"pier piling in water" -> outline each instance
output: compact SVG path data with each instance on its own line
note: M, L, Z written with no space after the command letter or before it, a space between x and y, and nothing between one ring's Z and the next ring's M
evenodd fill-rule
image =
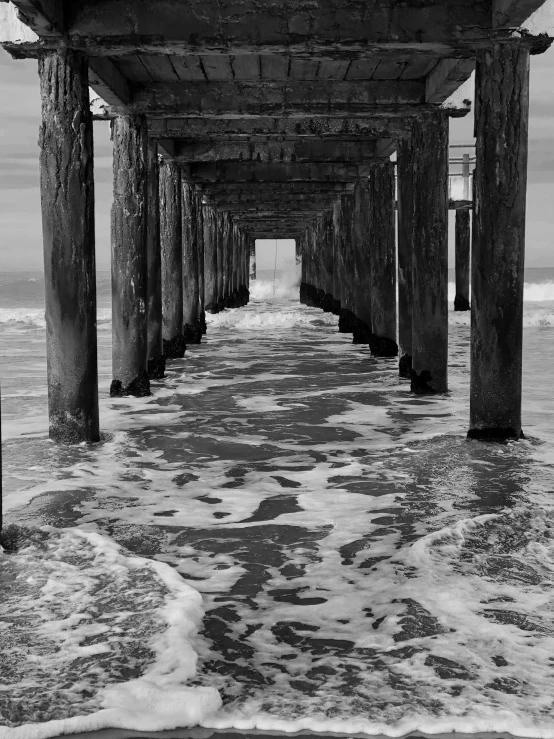
M146 236L147 271L147 370L149 379L162 379L165 375L165 357L163 349L162 273L162 266L160 242L159 178L159 164L157 146L157 142L149 137L147 149L147 213Z
M183 329L185 343L196 344L201 342L202 329L200 315L200 280L199 257L200 247L198 226L197 199L196 193L191 185L183 179L182 184L182 242L183 264Z
M42 122L40 134L40 171L45 280L48 393L50 436L53 440L65 442L97 441L99 437L97 358L93 150L92 120L88 97L88 58L80 52L69 51L49 51L40 55L39 70L42 106Z
M397 275L394 199L394 168L392 162L373 163L369 180L370 206L369 228L370 238L370 272L369 270L371 309L371 331L370 346L373 356L393 357L398 355L397 334L397 307L396 303Z
M454 311L465 311L470 310L469 292L470 278L470 209L457 209L455 216L455 290Z
M162 264L163 333L164 353L168 359L184 357L186 346L183 331L183 246L182 223L182 188L180 167L174 161L163 159L160 166L159 188L160 196L160 237Z
M529 55L528 41L524 38L494 44L477 53L475 96L476 166L474 182L475 206L472 275L470 422L469 437L484 439L518 439L522 436L521 413L523 303L526 195L528 143Z
M437 112L426 115L424 120L414 121L410 153L413 172L412 201L413 214L412 237L412 272L413 288L412 311L412 355L411 390L417 393L439 393L447 391L448 323L447 290L448 276L448 117L443 113Z
M411 379L412 359L412 304L413 298L412 275L413 223L413 189L412 148L411 137L399 141L397 155L397 253L398 267L397 271L398 287L398 334L399 356L399 377Z
M147 370L147 321L146 312L147 290L147 255L146 251L147 217L147 174L148 146L146 118L140 115L117 115L112 122L114 193L111 224L112 246L112 347L113 379L110 389L110 396L130 395L145 396L151 394Z
M354 187L353 202L353 214L352 231L355 279L353 288L355 304L354 309L356 319L353 328L353 343L361 343L370 344L372 319L371 312L371 255L374 248L373 240L374 236L370 227L370 221L373 205L370 199L369 182L368 177L357 179Z

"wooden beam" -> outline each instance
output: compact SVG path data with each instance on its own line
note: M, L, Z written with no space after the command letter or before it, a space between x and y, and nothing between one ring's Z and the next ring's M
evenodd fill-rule
M429 74L426 79L425 86L425 102L430 103L442 103L464 82L468 79L475 67L475 59L442 59Z
M229 182L251 182L256 183L265 181L275 183L287 183L295 181L307 182L314 181L351 181L359 177L369 176L369 165L342 164L319 164L309 163L303 164L293 163L227 164L193 164L183 168L183 174L189 181L202 183Z
M106 58L89 58L89 82L94 91L110 106L124 107L131 101L131 95L129 85L126 79L112 62Z
M148 122L150 135L161 139L168 138L193 139L223 139L228 140L234 137L242 137L249 141L252 136L271 137L346 137L363 137L368 139L405 137L409 135L411 122L407 117L394 116L388 117L380 115L372 117L313 117L297 118L269 117L229 119L217 118L150 118Z
M287 194L292 197L303 195L319 193L328 193L337 196L341 194L351 192L354 187L352 183L346 182L313 181L309 182L242 182L212 183L205 183L195 186L208 196L220 194L229 195L233 194L261 196L268 195L273 197Z
M516 28L522 25L532 14L532 13L545 4L545 0L492 0L492 24L494 29L507 28Z
M377 114L382 105L384 114L406 115L413 111L413 107L425 102L425 87L422 82L409 80L356 82L326 80L320 81L285 80L256 82L248 81L196 83L186 85L182 83L153 83L137 87L132 100L133 112L154 116L242 116L331 115L339 116Z
M64 9L62 0L12 0L12 4L17 10L19 19L35 32L39 36L58 36L62 34L64 30Z
M184 164L199 162L306 162L366 163L374 159L378 142L369 140L354 142L344 142L335 139L322 141L309 140L257 143L233 142L176 142L176 159ZM388 139L384 148L391 144Z
M316 7L308 0L277 3L248 0L205 0L201 3L184 3L177 0L158 0L154 4L137 0L97 0L93 3L68 3L69 26L72 33L83 37L98 35L128 39L130 28L133 35L161 39L168 43L179 41L190 46L231 49L248 45L259 47L275 46L285 49L308 38L315 45L358 44L408 44L415 47L423 45L439 48L456 40L473 39L490 25L489 4L482 2L430 2L423 5L415 0L399 3L394 0L384 0L368 12L367 4L343 0L320 0Z

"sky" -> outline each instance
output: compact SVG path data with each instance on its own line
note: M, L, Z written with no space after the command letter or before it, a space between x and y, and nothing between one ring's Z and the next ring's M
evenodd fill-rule
M0 271L41 270L43 265L41 234L38 158L38 134L40 119L40 102L37 62L33 60L14 60L0 48L0 213ZM554 100L552 79L554 75L554 47L543 54L531 57L528 188L526 242L526 267L554 267ZM95 152L96 238L97 269L104 270L110 269L110 220L112 168L112 152L108 122L94 122ZM465 119L450 119L450 143L467 143L473 140L473 117L471 113ZM258 250L260 268L272 268L275 242ZM292 246L284 241L278 247L278 268L283 268ZM449 243L449 260L453 264L453 229L451 225Z

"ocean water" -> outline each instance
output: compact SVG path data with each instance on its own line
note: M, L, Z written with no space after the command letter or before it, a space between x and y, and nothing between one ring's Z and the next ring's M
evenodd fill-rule
M0 739L37 739L110 727L152 731L182 727L401 736L409 732L509 732L517 736L554 738L554 309L554 270L527 270L525 292L523 441L503 445L466 441L469 406L469 315L450 312L450 393L439 397L414 397L396 372L396 360L371 358L369 350L336 331L337 317L300 305L294 275L260 273L247 307L210 316L206 339L169 364L166 379L154 383L151 398L110 399L110 291L108 275L98 275L98 328L102 441L95 446L59 447L47 440L43 283L38 273L0 276L0 343L5 522L22 525L24 546L16 554L0 553Z

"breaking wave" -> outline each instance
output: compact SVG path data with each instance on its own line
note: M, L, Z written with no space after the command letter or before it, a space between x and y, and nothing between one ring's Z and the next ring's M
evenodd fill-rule
M8 325L12 324L26 327L27 328L45 328L46 325L44 308L39 309L25 308L2 308L0 311L0 324ZM111 320L111 310L99 310L97 316L97 321L100 327L104 324L108 324Z
M554 301L554 282L550 281L542 283L524 283L524 302L535 302ZM448 282L448 300L452 303L455 297L455 282Z

